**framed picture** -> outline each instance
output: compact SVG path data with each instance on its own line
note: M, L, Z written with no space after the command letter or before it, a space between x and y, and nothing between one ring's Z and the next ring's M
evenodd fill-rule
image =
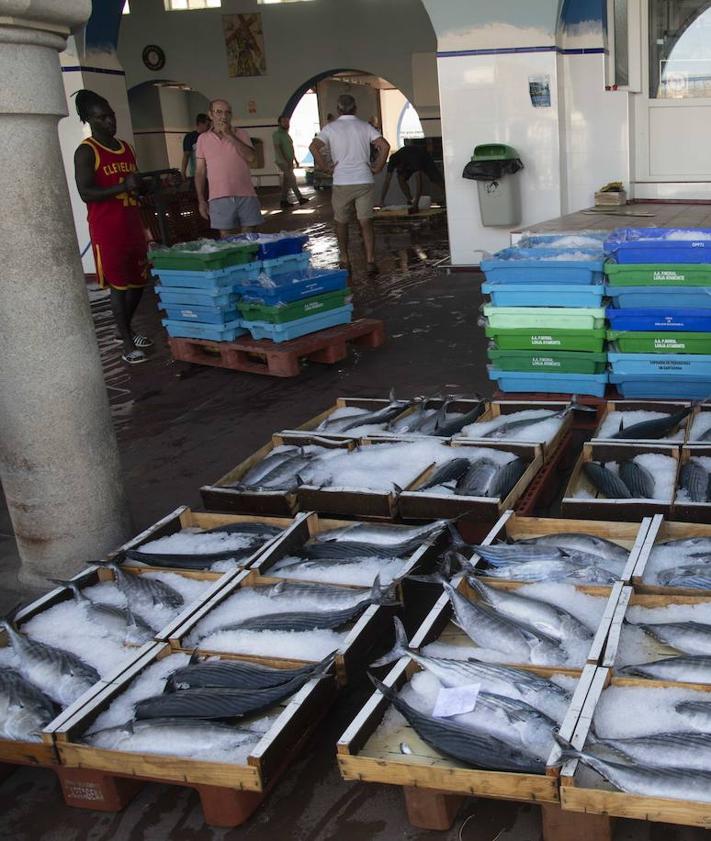
M247 77L264 75L266 71L266 62L262 24L261 13L242 13L222 16L228 67L228 76L233 77Z

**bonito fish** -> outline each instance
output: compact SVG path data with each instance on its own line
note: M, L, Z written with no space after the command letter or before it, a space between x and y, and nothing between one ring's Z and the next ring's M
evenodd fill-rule
M11 668L0 667L0 737L13 740L26 741L41 741L40 731L55 717L59 710L52 700L15 670Z
M593 750L599 746L610 749L643 766L664 767L682 769L695 769L711 771L711 735L706 733L692 732L669 732L630 738L604 739L595 738L593 742Z
M626 428L623 427L623 418L620 419L620 430L609 437L615 439L635 439L639 440L648 439L658 439L666 437L674 431L691 412L691 406L676 413L661 417L636 423Z
M604 466L594 461L590 461L583 464L583 471L594 487L606 497L610 499L632 498L632 494L622 479Z
M615 670L620 674L638 676L655 679L689 682L706 684L711 683L711 656L692 656L682 655L642 664L624 666Z
M686 654L692 655L711 656L711 626L694 621L651 624L637 623L643 631L660 642Z
M184 603L184 598L178 591L164 582L146 575L140 574L127 573L116 563L112 561L105 561L96 563L109 569L114 573L117 585L124 594L129 602L136 600L150 601L154 605L161 605L175 609L180 608Z
M609 540L593 535L581 533L552 533L536 537L517 541L518 546L527 544L555 546L567 550L575 550L589 554L598 555L605 560L616 561L622 565L627 562L629 555L629 550Z

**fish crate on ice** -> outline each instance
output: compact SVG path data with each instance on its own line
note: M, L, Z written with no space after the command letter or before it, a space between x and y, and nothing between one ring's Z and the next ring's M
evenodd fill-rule
M702 445L687 445L682 448L681 454L679 475L675 495L672 514L674 520L684 522L711 523L711 447Z
M711 263L711 229L695 228L618 228L610 234L604 244L605 254L620 264L702 264Z
M247 719L251 731L240 735L240 725L196 720L192 728L187 720L178 730L183 740L170 736L170 725L147 745L145 735L152 727L143 720L134 723L134 731L120 729L133 708L133 703L159 692L171 672L188 664L189 656L158 643L142 655L119 679L107 686L54 733L61 765L58 771L66 804L91 810L118 811L125 807L146 782L159 782L194 788L200 796L205 821L208 825L231 827L244 823L264 800L266 795L299 754L338 694L332 668L293 684L295 691L273 702L257 718ZM173 700L183 689L161 697ZM273 661L254 661L260 665L274 665ZM117 725L108 730L101 727L106 722ZM212 743L222 747L210 749Z
M648 443L630 443L598 442L584 444L582 452L572 472L561 503L561 510L564 516L579 518L633 520L654 514L670 514L677 480L680 455L679 447ZM599 488L603 482L609 495ZM620 475L621 465L625 465L624 472ZM631 461L638 467L629 467ZM591 462L598 466L589 467Z
M363 435L358 433L358 427L353 427L354 433L335 431L329 431L329 426L336 428L342 426L346 426L356 422L358 415L363 415L387 409L393 403L387 398L368 398L342 397L337 399L335 404L293 429L282 430L283 435L293 434L316 433L326 435L330 438L350 440L359 439ZM384 431L388 421L377 424L375 431L372 424L367 424L366 434ZM403 408L393 416L398 417L404 409L408 401L403 401Z
M540 445L521 442L501 442L488 441L484 444L475 444L467 440L460 439L450 445L455 459L470 459L469 466L465 466L455 486L450 488L452 481L436 484L439 471L447 468L447 464L430 466L413 484L398 494L397 504L400 516L405 520L417 520L443 518L453 519L465 515L495 522L502 511L513 507L544 464ZM473 488L457 487L463 479L465 483L479 460L491 465L491 474L482 486L483 493ZM501 490L492 490L501 476ZM507 469L510 473L509 478L502 478Z
M711 553L711 525L673 521L658 515L653 517L633 574L632 583L636 592L647 594L672 595L676 594L697 595L702 594L711 595L711 575L707 583L698 578L696 566L704 564L704 557Z
M314 589L298 582L262 580L248 570L234 578L179 627L174 630L170 640L172 648L188 653L196 651L205 656L219 655L246 662L260 662L279 667L296 667L317 663L335 652L335 669L339 682L344 685L365 668L372 649L390 628L396 605L389 588L381 587L376 597L358 588L336 585ZM264 625L273 617L285 616L286 627L293 628L292 617L309 613L307 630L274 630ZM314 616L318 612L324 613L321 618ZM337 606L329 611L329 603ZM298 627L305 628L304 620Z
M593 442L615 440L619 442L636 442L655 441L674 444L682 444L686 441L692 417L692 408L690 402L678 401L648 401L607 401L600 422L592 439Z
M593 680L570 742L576 752L583 752L583 758L574 756L562 766L560 774L560 797L562 810L603 816L609 825L609 817L618 817L711 829L708 783L704 781L698 768L702 767L703 757L696 757L696 749L655 738L675 732L690 734L696 727L675 707L700 702L707 705L711 703L711 685L681 685L670 682L618 677L609 669L599 668ZM618 755L606 753L603 760L589 749L602 740L618 745L620 749L634 750L636 756L624 762ZM662 769L665 753L680 770L687 761L686 771ZM645 735L651 740L651 748L640 741ZM641 739L634 744L616 740ZM609 826L605 830L604 838L611 838ZM607 782L600 772L617 783Z
M534 248L520 247L507 248L482 261L479 268L485 273L488 283L528 284L530 283L559 284L562 292L567 284L589 285L602 282L604 258L601 247L568 249L543 247Z
M703 403L694 407L687 439L688 445L711 445L711 406L706 403Z
M242 569L251 565L294 521L289 518L263 517L252 515L232 515L197 512L186 506L179 507L106 556L118 562L125 568L133 568L137 571L167 571L177 573L197 573L199 578L217 580L222 578L225 572ZM212 538L219 538L222 545L202 545L203 538L212 542ZM195 543L200 545L190 546L193 534ZM176 545L179 539L182 545Z
M263 515L280 516L291 516L297 509L297 485L291 483L291 477L273 487L268 486L268 474L258 475L263 465L266 470L267 459L286 451L280 449L290 447L298 453L300 448L315 447L326 449L352 449L356 442L339 440L324 436L285 433L272 436L272 440L243 461L213 484L201 487L200 491L203 503L207 509L215 511L245 513L249 512Z
M464 427L473 422L485 412L489 403L481 399L449 399L434 398L425 400L417 398L409 401L403 412L392 421L388 430L372 434L380 437L391 436L400 440L421 440L426 437L447 441L459 434Z

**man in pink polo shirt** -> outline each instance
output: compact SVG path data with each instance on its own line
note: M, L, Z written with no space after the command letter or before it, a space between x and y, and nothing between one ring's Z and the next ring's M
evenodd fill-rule
M232 128L232 110L230 104L224 100L218 99L210 103L209 115L212 121L212 128L200 134L196 147L196 160L195 183L198 198L200 215L205 219L224 237L255 229L262 221L260 204L253 186L249 166L255 161L255 153L248 134L242 128ZM209 203L205 198L205 185L209 183Z

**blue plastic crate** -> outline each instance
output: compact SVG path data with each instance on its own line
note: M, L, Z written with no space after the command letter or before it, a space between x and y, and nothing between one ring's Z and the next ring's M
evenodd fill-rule
M515 283L485 282L482 286L482 293L490 295L492 303L496 306L520 306L563 307L572 308L601 306L604 289L603 284L579 284Z
M219 341L232 341L239 336L246 334L246 330L242 328L240 319L222 325L198 322L162 319L162 323L169 336L176 338L195 338Z
M351 322L353 306L347 305L311 316L282 323L255 322L241 321L242 325L248 329L254 339L269 339L275 342L282 342L338 325Z
M308 269L310 261L310 255L306 253L289 255L262 261L262 272L272 279L276 283L284 283L289 282L294 275L299 273Z
M229 238L230 241L241 242L247 242L251 244L258 244L259 248L257 255L260 260L269 260L290 255L300 254L309 238L306 234L288 234L284 233L274 234L261 234L246 234Z
M674 376L678 374L705 375L711 380L711 355L699 354L629 353L621 353L614 350L608 353L608 360L614 373L619 374L643 375L651 373L664 374L668 376Z
M261 262L252 262L212 271L190 271L158 269L153 271L160 279L162 286L167 288L178 287L188 287L195 290L224 292L232 291L237 283L249 282L257 279L261 270Z
M605 240L608 236L608 232L598 231L575 231L573 232L563 232L547 234L534 234L522 237L515 245L520 248L549 248L570 250L578 247L570 244L570 238L583 238L591 242L579 245L579 247L586 249L597 250L602 254Z
M489 379L497 381L498 387L502 392L536 392L581 394L604 397L608 377L608 373L594 374L562 374L531 372L510 372L497 369L492 366L487 366Z
M620 308L665 308L672 300L676 308L684 309L711 309L711 287L677 286L672 287L656 286L634 286L628 287L606 285L606 295L611 298L613 306Z
M672 399L701 400L706 399L711 393L711 373L707 372L702 375L681 375L676 372L669 374L657 374L637 375L614 373L609 374L609 382L615 385L624 398Z
M271 305L294 302L304 298L321 294L325 292L346 288L348 284L348 274L347 270L311 269L294 276L290 283L269 287L256 284L243 285L239 289L241 296L247 300L258 301Z
M155 288L161 304L171 306L196 306L234 309L239 299L239 295L230 291L220 292L213 290L194 290L188 287L175 288L158 285Z
M605 243L605 253L621 264L644 263L649 264L678 263L690 263L695 264L711 262L711 228L620 228L611 233Z
M711 310L664 308L615 308L607 307L606 315L612 329L621 330L651 332L661 330L669 330L689 332L711 332Z
M239 320L239 312L235 309L223 310L218 308L202 307L195 307L175 305L167 306L162 307L166 311L167 320L174 321L187 321L223 325L234 322Z
M560 259L566 253L560 249L550 248L513 248L505 249L480 262L480 267L489 282L523 283L527 284L534 283L588 284L602 282L604 259L600 251L589 249L576 249L574 254L584 254L586 259L568 260Z

